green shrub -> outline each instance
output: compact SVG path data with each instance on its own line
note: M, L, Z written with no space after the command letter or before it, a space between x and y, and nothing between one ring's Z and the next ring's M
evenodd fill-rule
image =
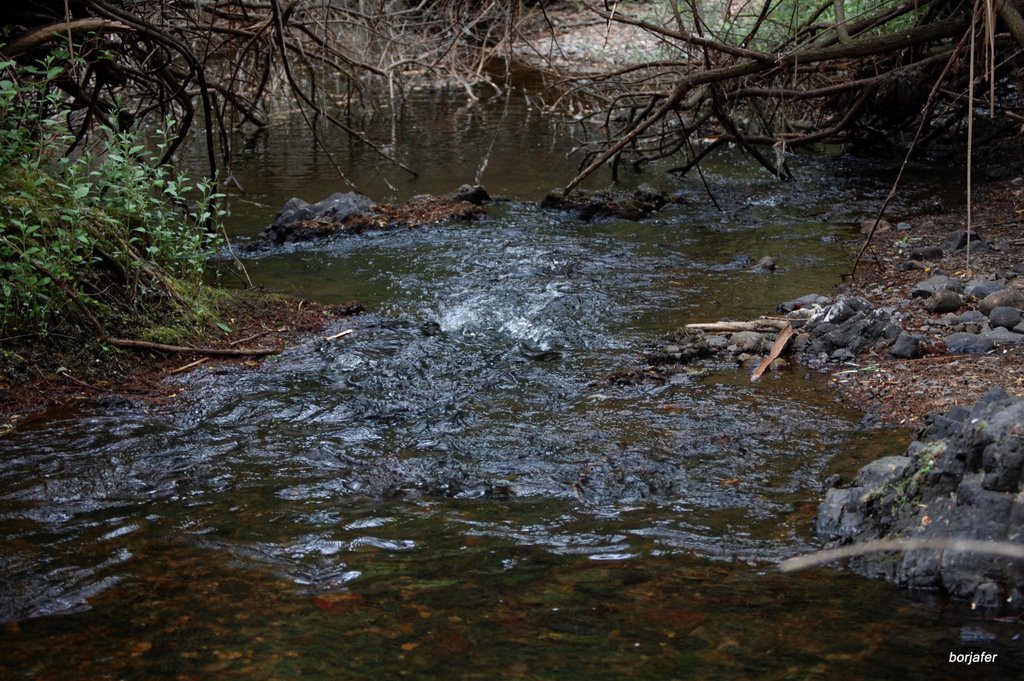
M40 66L18 66L10 61L0 61L0 333L45 333L66 316L83 316L95 326L96 314L110 309L144 316L155 308L181 306L202 286L205 266L218 245L216 195L212 182L195 183L156 160L166 146L167 133L157 130L156 150L149 150L132 135L103 129L87 150L67 157L72 138L64 122L69 118L65 99L53 82L67 69L67 60L59 53Z

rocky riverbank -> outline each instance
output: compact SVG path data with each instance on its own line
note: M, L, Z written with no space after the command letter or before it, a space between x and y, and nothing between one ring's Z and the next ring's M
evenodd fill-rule
M881 458L862 468L851 485L829 489L816 518L816 533L832 546L884 538L897 539L961 540L1024 543L1024 488L1020 483L1024 456L1024 398L1013 398L1000 388L989 391L973 407L956 407L945 413L932 415L904 455ZM973 607L993 616L1024 613L1024 565L996 555L947 549L886 553L875 553L853 560L853 567L866 575L885 578L908 588L940 590L956 597L970 599Z

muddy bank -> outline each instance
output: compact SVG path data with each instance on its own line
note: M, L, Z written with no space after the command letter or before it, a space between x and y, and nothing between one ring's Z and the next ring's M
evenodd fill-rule
M202 349L241 350L248 348L270 349L277 352L296 339L320 331L332 320L359 313L364 308L356 300L333 306L257 290L224 291L218 300L216 315L205 323L190 329L175 329L175 343L197 348L192 352L165 352L143 349L131 350L108 347L94 338L92 344L74 338L69 342L30 343L9 344L9 352L19 361L5 361L0 368L0 435L36 417L45 418L48 412L87 398L129 398L149 403L158 403L174 396L180 389L163 380L169 376L201 366L230 365L254 368L260 366L260 357L217 357L204 353Z

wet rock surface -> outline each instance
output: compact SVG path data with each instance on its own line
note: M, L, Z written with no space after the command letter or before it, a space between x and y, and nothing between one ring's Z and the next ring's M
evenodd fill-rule
M470 220L487 214L483 206L492 199L483 187L464 185L450 196L425 195L414 197L402 205L378 204L368 197L354 192L336 193L312 205L299 198L292 198L284 204L257 240L242 250L259 251L284 245L334 237L357 234L373 229L415 228L443 222Z
M956 407L943 414L931 416L904 456L882 458L862 468L850 486L830 489L816 516L816 533L833 546L882 538L964 539L1021 543L1024 539L1024 499L1021 476L1024 465L1024 398L1012 398L1002 389L993 389L970 408ZM899 554L873 554L855 561L856 570L868 575L882 577L911 588L942 590L955 597L970 599L990 614L1024 612L1024 567L1003 557L946 550L921 550Z
M549 193L540 204L543 209L568 211L585 220L600 218L619 218L633 220L642 219L672 203L677 203L670 196L647 185L642 185L632 192L589 192L578 190L567 196L562 190L555 190Z

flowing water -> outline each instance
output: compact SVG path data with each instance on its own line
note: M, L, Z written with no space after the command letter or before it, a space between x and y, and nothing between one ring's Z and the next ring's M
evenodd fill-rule
M583 221L537 209L535 200L570 175L573 135L527 109L464 105L423 95L392 133L408 164L427 172L416 180L385 170L396 196L448 191L471 179L488 157L482 181L492 193L508 197L479 222L360 236L266 255L246 263L256 282L330 303L358 297L369 312L341 321L253 368L203 368L183 379L173 405L154 407L118 399L81 403L0 438L0 620L0 674L3 678L172 679L604 678L907 679L963 678L948 653L981 648L1001 656L985 678L1012 678L1023 659L1018 626L982 620L962 605L904 592L833 568L783 575L772 566L783 558L819 547L809 530L825 476L904 449L907 434L864 427L860 415L836 403L822 378L798 369L755 383L733 365L713 362L665 382L623 386L601 380L612 370L642 366L640 351L688 321L760 315L785 298L830 288L849 264L839 242L855 235L848 224L874 210L890 169L876 169L865 179L836 159L795 159L805 182L780 185L731 160L708 169L721 212L693 179L672 186L687 202L647 221ZM234 169L248 193L234 202L233 231L240 241L255 234L291 194L314 201L342 187L303 131L281 124L273 137L239 150ZM336 154L364 192L388 198L371 153L337 144ZM775 256L779 272L757 275L734 263L740 254ZM929 195L925 185L898 208L909 212ZM324 338L349 327L354 333L328 342ZM651 173L626 182L665 179Z

